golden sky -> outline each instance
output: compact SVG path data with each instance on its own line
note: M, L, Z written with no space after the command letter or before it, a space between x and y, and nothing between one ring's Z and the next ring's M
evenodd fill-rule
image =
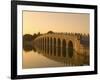
M41 33L47 33L48 31L59 32L72 32L76 33L74 32L79 33L89 33L89 25L90 27L89 22L90 24L89 18L89 14L72 13L64 13L56 12L58 13L52 12L43 12L27 11L23 11L23 34L32 34L40 32Z

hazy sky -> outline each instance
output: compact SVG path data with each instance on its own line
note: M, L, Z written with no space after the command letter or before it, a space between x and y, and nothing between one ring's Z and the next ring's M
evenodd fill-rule
M89 18L89 14L80 14L76 13L78 14L74 13L61 13L45 12L41 12L27 11L23 11L23 34L32 34L40 32L41 33L47 33L48 31L61 32L70 32L85 33L89 33L89 21L90 23Z

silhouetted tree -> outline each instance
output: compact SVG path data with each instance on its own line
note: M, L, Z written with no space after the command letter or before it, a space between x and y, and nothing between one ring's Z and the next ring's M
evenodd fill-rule
M33 41L37 36L37 34L35 32L33 35Z
M47 34L51 33L50 34L55 33L52 31L48 31Z
M40 32L39 31L37 35L40 36Z
M33 39L32 35L28 34L26 34L23 36L23 40L26 41L31 41Z

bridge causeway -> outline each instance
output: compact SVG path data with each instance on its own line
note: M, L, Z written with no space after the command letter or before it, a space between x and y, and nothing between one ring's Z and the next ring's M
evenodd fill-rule
M61 58L62 60L62 57L65 61L65 59L68 60L76 65L89 65L89 35L84 34L83 36L83 34L69 33L45 33L47 34L42 34L42 35L37 37L33 42L33 43L38 49L39 50L43 52L46 56L52 56L60 59Z

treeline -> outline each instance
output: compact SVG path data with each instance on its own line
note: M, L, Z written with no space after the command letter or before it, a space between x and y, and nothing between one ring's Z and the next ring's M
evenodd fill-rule
M33 49L35 50L34 47L33 40L42 34L39 33L41 32L37 33L36 35L36 33L32 35L31 34L27 34L23 35L23 48L25 51L29 51Z
M40 32L36 34L37 33L32 34L34 35L28 34L23 35L23 40L28 41L34 40L35 38L41 35Z

